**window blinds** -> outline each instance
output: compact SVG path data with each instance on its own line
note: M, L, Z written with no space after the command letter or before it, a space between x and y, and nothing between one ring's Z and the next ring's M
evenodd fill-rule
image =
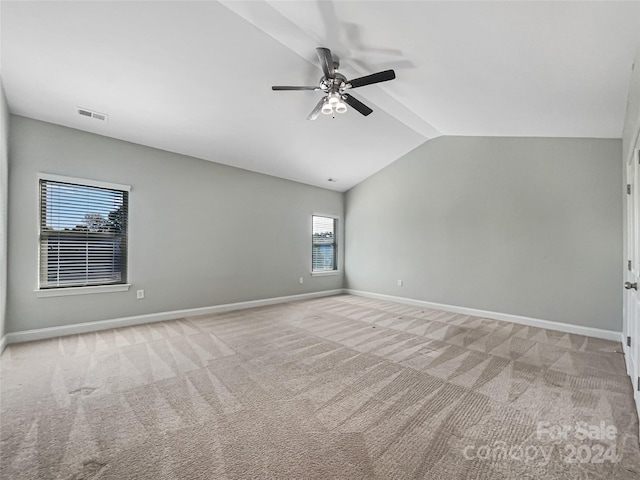
M312 271L317 272L337 270L337 219L329 217L313 216L312 219Z
M126 283L128 195L127 191L49 180L40 178L40 288L75 287Z

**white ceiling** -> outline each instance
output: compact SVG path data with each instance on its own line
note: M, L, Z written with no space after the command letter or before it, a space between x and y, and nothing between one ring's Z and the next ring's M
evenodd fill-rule
M620 138L633 58L640 41L640 1L567 2L289 1L264 1L38 2L1 1L1 73L10 110L16 114L343 192L430 138L442 135L532 136ZM340 59L340 72L351 78L390 68L396 70L397 80L354 90L353 94L375 110L366 118L351 109L346 114L306 121L308 114L321 97L320 92L272 92L271 85L316 85L321 76L315 52L317 46L329 47ZM75 109L79 106L110 115L107 124L81 117Z

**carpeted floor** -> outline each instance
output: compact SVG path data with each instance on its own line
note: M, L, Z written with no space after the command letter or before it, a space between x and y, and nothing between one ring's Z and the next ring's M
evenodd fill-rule
M345 295L222 314L146 325L9 346L1 358L1 479L243 479L247 478L350 479L640 479L638 424L620 345L609 341Z

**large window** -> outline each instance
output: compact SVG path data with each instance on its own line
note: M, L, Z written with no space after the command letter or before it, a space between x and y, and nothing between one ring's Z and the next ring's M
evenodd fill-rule
M312 218L312 272L329 272L338 270L337 237L337 228L338 220L334 218L314 215Z
M40 180L40 224L39 289L125 284L127 280L127 232L129 187L61 177L41 175Z

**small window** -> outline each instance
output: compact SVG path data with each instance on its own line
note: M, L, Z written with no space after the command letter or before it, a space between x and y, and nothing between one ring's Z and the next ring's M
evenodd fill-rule
M125 284L127 280L127 235L129 186L115 186L89 181L50 176L40 176L40 256L39 289Z
M338 220L332 217L312 216L312 272L328 272L338 270L337 239L337 226Z

